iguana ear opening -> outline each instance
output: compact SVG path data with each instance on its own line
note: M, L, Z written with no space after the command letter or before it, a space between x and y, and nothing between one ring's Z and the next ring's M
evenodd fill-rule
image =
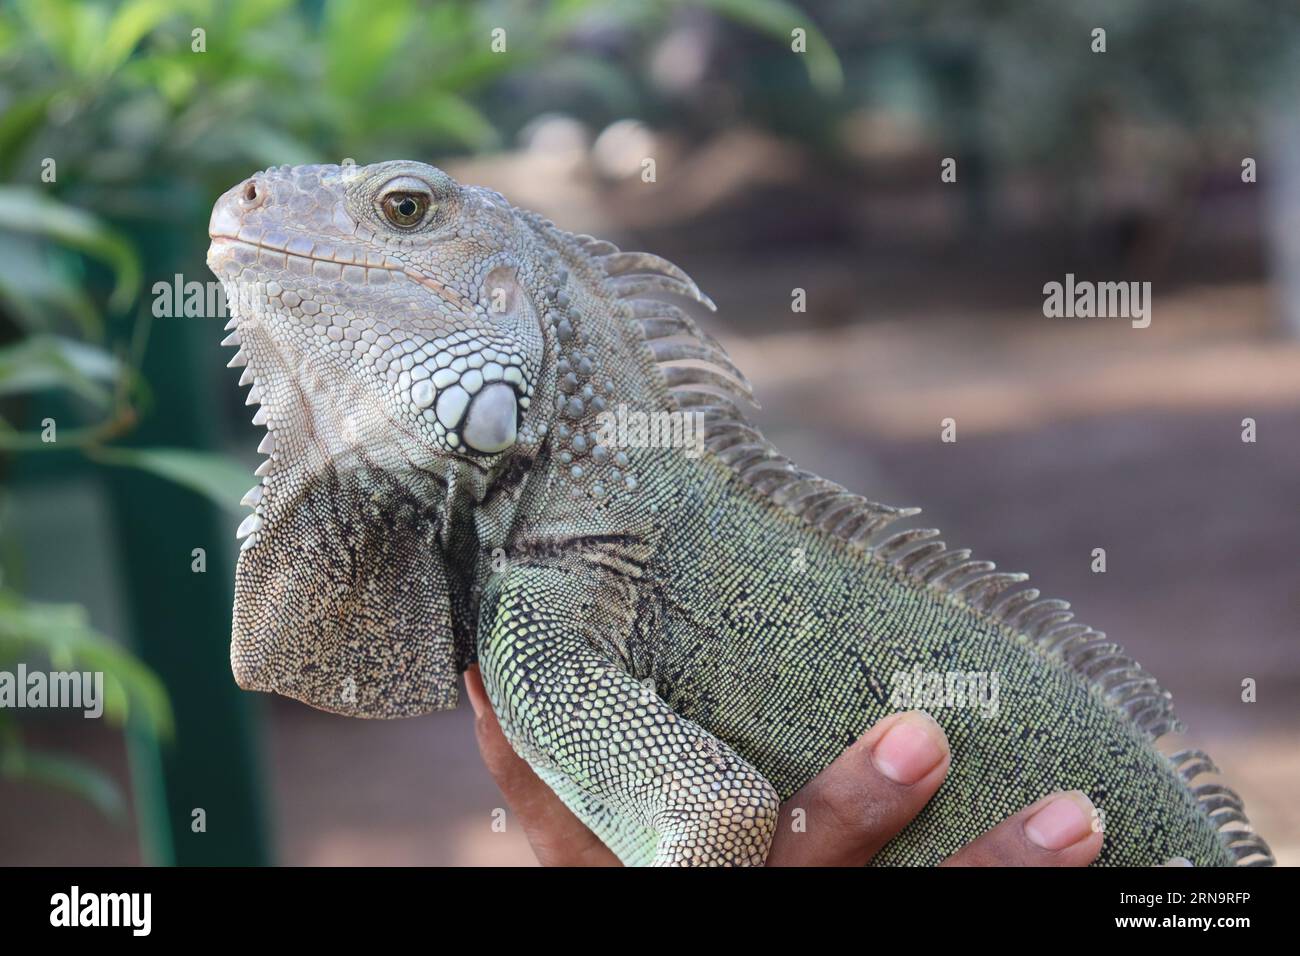
M243 688L280 693L329 712L359 717L396 718L453 708L458 700L458 674L469 664L468 640L458 639L453 604L458 600L437 537L438 522L432 499L376 469L341 474L331 469L313 476L298 493L273 502L266 501L254 542L240 553L236 576L231 661L236 680ZM426 476L412 475L413 482L428 481Z

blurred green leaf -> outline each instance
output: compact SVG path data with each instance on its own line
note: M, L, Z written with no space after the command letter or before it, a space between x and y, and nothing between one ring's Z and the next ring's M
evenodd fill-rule
M115 781L99 769L81 760L50 753L26 749L21 746L7 746L0 749L0 776L42 784L71 793L87 801L112 820L120 822L125 816L125 800Z
M177 15L176 4L167 0L129 0L117 8L100 43L96 47L93 69L102 78L112 73L124 63L144 37L166 20Z
M327 0L323 17L324 63L330 88L338 94L356 96L375 85L384 74L401 46L413 38L415 21L410 0L390 0L382 4L362 4Z
M378 131L400 131L410 127L413 117L418 117L422 128L436 132L463 146L481 149L498 143L497 133L491 122L468 100L453 93L434 89L423 93L418 100L391 103L377 110L370 118L371 128Z
M270 20L287 9L297 5L298 0L228 0L220 6L225 18L224 27L234 35L241 35L255 27Z
M307 145L285 132L257 123L251 122L245 125L240 138L239 149L250 161L260 166L268 166L282 164L301 165L325 162L325 157L313 147Z
M50 388L66 388L102 407L108 403L111 393L100 383L113 383L121 372L121 366L114 357L100 348L53 335L38 335L23 339L11 345L0 348L0 395L35 391Z
M42 89L21 94L15 102L9 102L0 118L0 166L7 174L11 174L13 165L27 142L43 129L49 104L54 95L51 90Z
M70 0L17 0L15 6L26 25L49 53L64 66L78 71L83 67L87 52L92 48L94 36L102 34L106 18L102 7L92 4L79 4Z
M45 245L31 242L25 237L0 233L0 300L14 319L30 333L52 331L59 317L69 317L82 335L93 340L103 337L103 323L97 304L71 269L59 268Z
M843 87L843 71L840 61L828 39L803 11L783 0L702 0L703 4L735 21L747 24L788 45L792 42L792 29L801 28L806 31L807 49L801 56L805 58L810 79L820 92L827 95L838 93Z
M109 465L137 468L174 482L206 497L212 502L234 514L243 514L243 509L238 503L254 481L246 467L221 454L183 449L155 448L151 449L101 448L91 454L95 460Z
M15 232L39 235L69 246L103 262L111 268L115 277L115 286L110 298L110 307L122 312L136 299L141 277L141 268L137 253L129 242L109 229L91 214L42 194L34 187L0 186L0 227Z
M56 670L80 669L104 673L104 715L115 724L123 725L132 713L138 713L159 736L168 737L172 732L172 715L166 692L154 674L127 651L115 645L90 627L85 610L78 605L31 602L10 591L0 591L0 659L16 660L27 659L33 653L44 654Z

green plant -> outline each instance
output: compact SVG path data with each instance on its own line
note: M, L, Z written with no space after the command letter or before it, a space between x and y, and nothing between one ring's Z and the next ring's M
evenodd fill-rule
M156 676L131 655L91 628L84 610L75 604L54 604L27 601L9 588L0 588L0 670L10 670L17 662L47 662L54 670L100 672L104 674L104 717L119 727L135 720L155 736L165 738L171 735L171 711L165 691ZM90 764L55 753L29 748L24 742L19 723L12 712L0 708L0 776L53 786L78 794L110 817L121 818L125 801L113 780Z
M0 187L0 301L11 324L9 343L0 348L0 454L74 452L98 463L144 469L232 506L246 480L245 469L216 454L192 450L117 448L108 443L133 425L141 383L130 362L105 347L103 310L83 280L89 262L100 262L112 275L104 309L125 313L136 299L141 269L133 246L93 216L23 187ZM171 735L172 717L167 695L158 678L132 655L95 630L80 605L30 602L10 586L0 586L0 670L21 662L47 661L56 671L86 670L105 674L105 717L120 727L132 722L156 739ZM60 787L77 793L111 817L120 818L125 803L114 781L88 763L26 746L15 714L0 708L0 776ZM22 431L8 418L34 395L66 392L72 407L90 422L59 432L57 423L48 418L38 430Z

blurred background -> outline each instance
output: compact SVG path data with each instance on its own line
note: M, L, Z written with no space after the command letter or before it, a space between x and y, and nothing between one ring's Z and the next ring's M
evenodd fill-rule
M925 507L924 521L1006 569L1032 571L1036 585L1121 642L1171 689L1190 731L1180 744L1210 750L1283 863L1300 863L1300 578L1295 557L1300 536L1300 11L1293 2L1194 0L945 3L914 0L708 0L704 2L457 2L4 0L0 23L0 667L104 670L110 692L105 720L62 711L0 711L0 864L528 864L533 859L518 827L492 828L500 797L477 757L468 710L393 723L350 720L237 690L227 660L238 498L251 483L257 439L203 286L185 309L177 283L206 283L207 215L220 192L268 164L422 158L558 222L678 261L720 305L710 325L757 387L766 432L801 464L880 501ZM1152 323L1044 317L1043 283L1078 278L1152 282ZM957 420L958 441L940 442L940 420ZM1107 573L1093 573L1093 549L1106 549ZM1242 702L1244 679L1257 681L1257 702Z

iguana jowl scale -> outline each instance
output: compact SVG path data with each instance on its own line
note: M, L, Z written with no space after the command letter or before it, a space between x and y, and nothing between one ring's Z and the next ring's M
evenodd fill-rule
M1080 788L1106 813L1102 864L1155 864L1180 855L1199 865L1272 862L1230 789L1192 779L1215 769L1197 750L1163 756L1154 739L1178 728L1167 693L1115 645L1012 575L944 545L933 530L890 527L914 512L873 503L799 468L769 445L746 419L750 388L718 344L698 331L687 307L713 305L682 270L660 258L563 232L545 219L418 162L392 162L363 167L277 167L258 174L223 195L212 212L210 262L236 312L228 339L267 434L238 564L231 656L238 683L358 717L402 717L455 706L458 674L476 658L505 734L543 779L626 862L747 865L764 861L780 804L888 711L892 676L915 669L997 673L1001 694L996 714L976 708L938 710L955 758L943 788L911 825L876 857L876 864L933 864L1053 789ZM603 443L602 415L617 409L689 412L704 416L706 454Z

